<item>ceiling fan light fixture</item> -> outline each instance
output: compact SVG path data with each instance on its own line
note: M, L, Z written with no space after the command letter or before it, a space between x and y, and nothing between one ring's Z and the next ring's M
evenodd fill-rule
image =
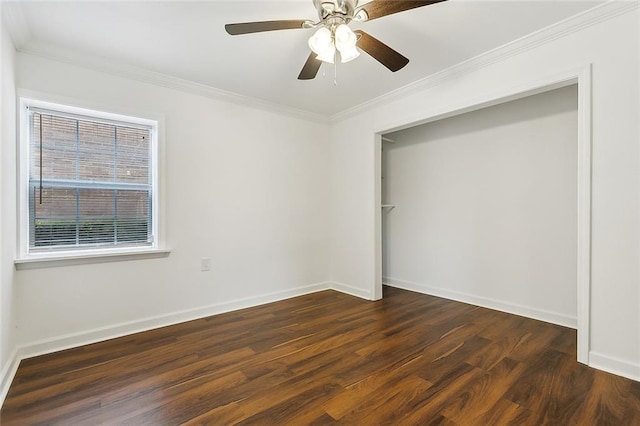
M335 55L336 51L335 47L332 42L325 51L317 55L317 59L321 61L326 62L333 64L334 62Z
M354 47L357 41L357 37L353 31L345 24L339 24L335 30L335 35L334 35L336 47L339 49L344 48Z
M323 55L330 50L335 50L335 47L333 45L333 40L331 32L328 28L322 27L315 32L314 35L309 38L308 43L311 50L318 55Z
M346 46L338 49L340 52L341 57L341 61L342 63L346 63L351 61L357 58L360 54L360 53L355 45L351 46Z
M335 30L334 35L334 42L341 55L342 64L348 62L358 57L360 53L356 47L357 37L355 33L345 24L339 24Z

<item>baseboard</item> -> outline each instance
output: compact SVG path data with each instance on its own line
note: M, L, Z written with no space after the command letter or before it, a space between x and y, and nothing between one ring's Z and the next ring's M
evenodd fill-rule
M590 351L589 356L589 366L599 370L601 370L636 381L640 381L640 364L630 362L598 353L599 352Z
M446 289L435 287L413 282L387 277L383 277L383 284L421 293L453 300L513 314L576 329L577 327L577 318L562 314L534 308L509 302Z
M21 360L50 353L146 331L236 310L257 306L307 294L330 289L366 299L370 299L369 292L345 284L327 281L276 292L268 293L258 296L234 300L226 302L142 319L60 336L23 345L16 348L0 373L0 408L3 403Z
M12 352L2 369L0 373L0 406L1 408L9 390L11 384L16 373L21 360L18 349L16 347Z
M0 372L0 407L2 407L21 360L31 357L93 343L205 317L282 300L307 294L330 289L365 299L371 300L370 292L340 282L323 282L283 291L268 293L260 296L241 299L139 320L67 335L32 343L15 348ZM411 282L385 277L384 283L391 286L503 311L575 328L570 322L571 318L566 316L533 309L505 302L427 286ZM635 380L640 382L640 365L604 355L591 351L589 357L589 363L591 367Z
M202 318L223 313L265 304L332 288L329 282L322 282L287 290L268 293L258 296L239 299L171 313L113 325L47 339L27 344L20 347L19 352L23 359L98 342L110 339Z
M347 294L364 299L368 300L372 300L370 291L365 290L355 287L343 283L337 282L328 282L331 289Z

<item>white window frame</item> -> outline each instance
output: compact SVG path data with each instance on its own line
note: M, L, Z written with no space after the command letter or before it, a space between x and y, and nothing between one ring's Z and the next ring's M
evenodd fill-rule
M70 105L70 102L61 103L42 100L35 96L20 96L19 101L18 174L18 257L14 262L17 269L24 269L90 263L97 263L121 260L132 260L167 256L171 251L163 246L161 221L164 211L161 203L160 172L160 148L162 118L145 118ZM151 200L152 240L151 244L104 248L96 247L71 247L64 249L30 251L29 242L29 182L30 160L29 144L30 138L29 107L38 108L100 120L113 121L151 127L151 177L152 189Z

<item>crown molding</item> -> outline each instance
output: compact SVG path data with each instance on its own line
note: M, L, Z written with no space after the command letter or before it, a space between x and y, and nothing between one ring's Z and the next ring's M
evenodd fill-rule
M8 3L0 1L2 8L3 22L7 27L18 52L28 54L154 85L177 90L222 101L323 124L342 121L418 91L442 84L447 81L478 70L544 44L634 10L640 6L638 1L611 0L581 13L527 35L409 84L333 115L325 115L279 104L156 72L65 49L29 42L31 35L19 2Z
M16 46L18 52L89 69L166 88L173 89L221 101L270 112L305 120L325 124L329 122L329 116L320 114L275 103L202 84L130 65L119 63L95 56L83 54L67 49L59 48L38 43L28 43L23 46Z
M416 92L440 85L447 81L457 79L462 75L469 74L478 70L566 36L618 16L632 11L640 7L640 2L623 0L610 0L578 14L529 34L503 45L488 51L421 79L338 113L331 115L330 120L333 123L345 120L366 112Z

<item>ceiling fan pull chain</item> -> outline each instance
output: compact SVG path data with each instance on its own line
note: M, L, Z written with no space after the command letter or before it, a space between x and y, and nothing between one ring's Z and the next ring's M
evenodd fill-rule
M334 86L337 86L337 53L334 53Z

